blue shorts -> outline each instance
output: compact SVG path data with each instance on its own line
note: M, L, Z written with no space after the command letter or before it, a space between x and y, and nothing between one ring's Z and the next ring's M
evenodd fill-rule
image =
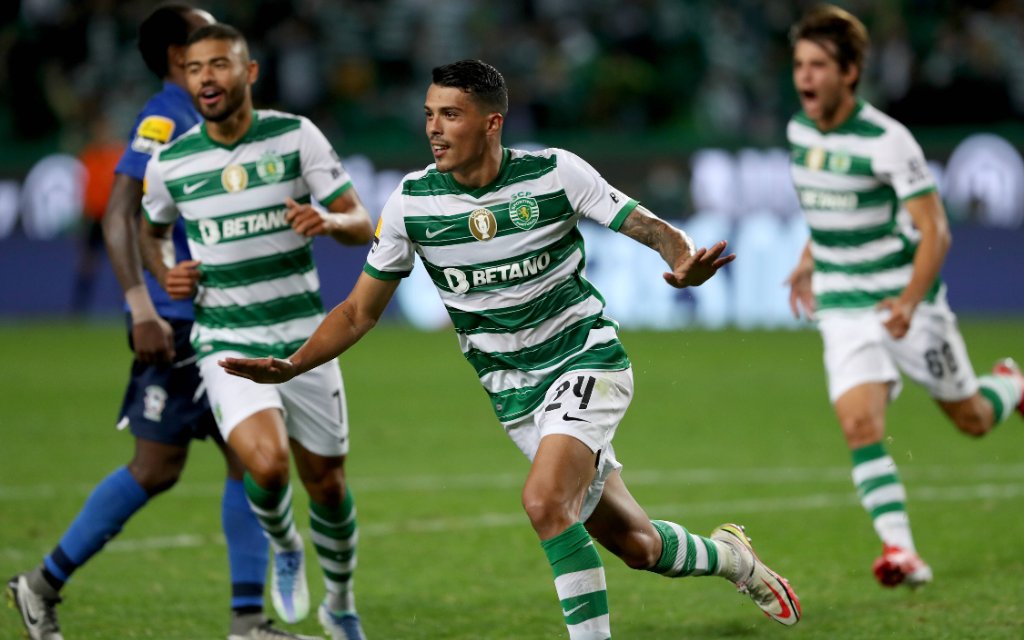
M192 439L203 439L217 433L216 423L211 412L196 362L195 353L190 341L192 322L188 320L167 319L174 331L176 356L175 363L148 364L133 360L131 375L120 412L121 420L127 419L131 433L137 438L178 446L187 446ZM129 346L133 347L129 319Z

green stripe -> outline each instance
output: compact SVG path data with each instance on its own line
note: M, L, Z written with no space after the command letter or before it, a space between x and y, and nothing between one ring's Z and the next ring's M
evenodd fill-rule
M192 343L196 351L204 356L212 353L221 352L237 352L249 357L272 357L286 359L307 341L303 339L286 343L237 343L226 341L205 341Z
M241 328L271 325L287 321L316 315L323 312L323 307L319 292L313 291L277 298L266 302L241 305L228 305L216 307L208 307L197 304L195 308L196 323L209 328Z
M881 442L877 442L856 449L851 451L852 459L854 466L855 466L887 456L887 452Z
M880 505L870 510L870 515L873 520L886 513L901 512L906 512L905 503L901 502L893 502Z
M604 344L592 347L564 363L534 386L504 390L496 393L488 393L496 415L501 422L509 422L530 413L542 402L547 391L557 378L570 371L587 369L592 370L618 371L627 369L630 365L628 357L620 342L616 339Z
M560 283L550 291L527 302L509 307L476 311L466 311L446 306L456 332L464 334L487 333L508 333L533 327L592 296L600 300L603 306L604 300L596 288L580 275L576 274Z
M272 206L243 211L200 220L185 220L186 236L194 242L205 245L220 244L277 232L292 228L284 219L287 208L283 202ZM307 204L311 202L309 194L295 199L298 204Z
M320 203L325 207L329 207L330 203L332 202L345 192L353 187L353 183L350 181L344 184L321 200Z
M520 285L542 277L570 258L577 249L584 251L583 239L578 227L573 227L569 232L556 241L540 249L498 261L454 267L444 267L436 265L425 259L421 260L435 285L442 291L452 291L445 273L445 269L455 269L463 274L469 285L469 290L477 292L495 290ZM495 282L489 283L474 284L474 272L480 272L485 275L488 269L494 269ZM499 270L507 265L506 280L501 280ZM538 263L544 259L546 253L548 262L542 270ZM508 277L513 271L521 273L521 277Z
M861 497L862 497L882 487L893 485L899 485L900 481L898 475L894 473L890 473L865 480L856 486L857 490Z
M576 625L609 613L607 590L600 590L589 593L560 600L563 611L573 611L569 616L564 617L566 625Z
M439 216L410 216L405 219L405 226L410 239L421 246L444 246L478 241L471 232L469 220L472 213L480 208L453 215ZM537 202L539 212L537 222L529 229L522 229L513 223L509 203L485 207L495 216L496 226L495 238L531 231L571 219L575 214L563 189L558 191L533 197Z
M495 371L507 370L532 371L546 368L563 359L582 350L591 331L613 325L612 321L600 314L583 318L568 326L540 344L509 352L484 352L477 349L471 349L465 353L465 357L475 369L479 377Z
M381 271L375 268L368 263L365 263L363 269L365 273L376 279L385 281L394 280L398 280L409 276L412 271L390 272Z
M197 173L167 182L166 187L176 203L191 201L228 193L224 187L221 178L224 167L214 170ZM298 151L282 156L284 170L282 177L274 182L286 182L301 177L301 163ZM266 184L259 176L257 170L260 160L240 165L247 171L248 180L245 190L261 187ZM186 185L191 190L186 193Z
M555 568L558 563L572 555L593 541L581 522L577 522L570 526L560 533L547 540L541 541L541 546L549 563L553 568L555 578L566 572L558 572Z
M866 176L874 176L871 162L871 158L867 157L851 155L844 152L826 151L821 167L809 167L814 170L827 172L839 175ZM794 143L790 143L790 155L792 163L808 168L807 159L808 153L813 149Z
M244 285L267 280L307 273L315 268L311 247L307 244L293 251L268 255L249 260L221 265L200 265L203 286L210 288L224 288Z
M672 570L678 549L679 541L675 531L668 523L658 520L651 520L652 523L660 535L662 540L662 551L656 565L650 570L656 573L664 574Z
M818 310L841 308L860 308L873 306L886 298L897 297L902 293L903 288L896 288L877 291L854 290L823 293L816 296ZM935 301L942 285L941 280L936 280L925 296L923 301L931 303Z
M341 551L328 548L318 544L314 543L314 546L318 556L338 562L349 562L355 554L355 549L354 547Z
M891 220L883 224L875 227L852 230L836 230L822 231L811 228L811 238L814 243L827 247L852 247L861 245L887 237L893 234L896 227L896 220Z
M902 267L912 263L914 259L914 251L903 250L875 260L851 264L840 264L814 260L814 270L823 273L841 273L853 275L867 274Z
M862 110L866 104L863 100L858 99L856 107L847 120L837 127L824 132L817 128L817 124L802 110L793 117L796 122L825 134L850 134L868 138L879 137L885 133L885 129L861 117Z
M897 208L898 201L895 191L887 184L867 190L861 191L850 189L827 189L804 187L797 188L800 205L804 211L832 211L849 212L878 207L885 205L893 208L894 215ZM834 206L820 206L822 200L835 202ZM846 203L852 196L855 200L854 207L849 207Z
M979 386L979 391L982 396L989 401L993 408L994 415L995 415L997 424L1008 418L1008 412L1006 412L1006 407L997 391L982 382Z
M627 202L614 217L609 225L609 229L618 232L624 222L630 213L635 210L639 203L639 202L633 199L629 199Z
M348 540L356 530L357 524L355 518L345 524L340 524L341 519L332 524L325 523L318 519L310 518L310 528L330 538L340 541Z
M920 190L907 195L901 198L902 202L906 202L913 199L931 193L939 191L935 185L931 185Z
M527 154L513 159L508 149L503 149L502 164L494 181L479 188L468 188L461 185L452 178L450 173L442 173L432 168L424 175L417 179L404 182L402 186L403 195L416 197L467 194L477 198L488 193L499 190L512 184L538 178L555 169L557 162L557 156L547 157Z
M259 514L257 516L267 529L279 530L290 525L292 520L292 511L290 507L280 516L271 516Z
M337 573L321 566L321 569L326 579L332 582L344 584L351 581L352 575L351 571L344 573Z
M198 131L196 132L179 138L160 151L159 158L160 161L167 161L218 148L208 138Z

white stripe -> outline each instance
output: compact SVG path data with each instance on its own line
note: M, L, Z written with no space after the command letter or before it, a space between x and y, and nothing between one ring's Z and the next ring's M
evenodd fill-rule
M872 190L884 184L872 176L866 176L839 174L826 171L814 171L800 165L791 165L791 170L794 183L801 188L805 188L860 192Z
M858 486L867 480L886 475L896 473L896 467L894 461L891 456L886 455L882 457L856 465L853 469L852 473L853 483Z
M278 518L282 517L286 512L290 511L292 504L292 489L290 484L286 486L286 492L278 504L274 509L264 509L257 506L250 500L248 500L252 511L258 516Z
M708 571L708 566L709 562L708 558L707 549L703 542L691 536L691 539L694 544L695 554L694 575L706 574Z
M906 503L907 497L905 487L901 484L892 484L879 487L871 491L862 498L862 504L868 509L873 509L881 505L896 502Z
M606 590L605 575L602 567L564 574L555 578L555 584L558 597L562 600L587 594L597 591ZM523 523L523 518L519 519Z
M334 528L343 527L353 521L356 516L356 509L354 507L351 512L345 519L345 520L339 523L333 521L329 521L324 519L311 510L310 510L309 515L312 520L315 520L325 526Z
M909 282L913 268L913 264L908 264L895 269L889 269L870 274L852 275L841 273L828 273L816 272L813 277L812 288L815 295L830 291L861 290L871 292L902 288Z
M469 336L458 335L460 346L464 352L474 347L487 353L500 352L511 352L541 344L573 323L601 312L604 307L597 297L591 296L581 302L566 309L557 315L549 318L536 327L512 333L480 333Z
M826 262L843 265L855 264L873 260L902 251L904 247L902 239L895 237L887 237L852 247L828 247L811 242L811 252L815 259Z
M347 551L354 547L358 541L358 530L351 536L344 539L337 539L325 536L321 533L314 531L311 535L311 540L316 544L324 548L335 551Z
M208 328L195 325L193 330L198 337L198 342L207 343L218 341L249 345L283 343L306 339L311 335L325 316L323 313L316 315L258 327L236 328Z
M342 563L318 555L317 558L319 565L324 568L335 573L349 573L353 572L357 565L357 559L354 555L349 561Z
M558 359L552 362L545 368L532 371L510 370L511 369L501 370L486 374L480 378L481 383L490 393L495 393L509 389L519 389L538 385L545 377L557 369L569 356L589 350L596 345L609 342L617 337L615 327L607 326L599 329L591 330L583 347L580 351L572 354L559 354Z
M695 503L675 503L645 506L649 513L684 513L688 516L707 515L719 519L762 513L786 513L852 507L860 504L851 491L833 493L707 501ZM396 535L406 536L411 533L448 533L484 528L523 527L527 521L522 513L488 513L464 517L378 522L360 526L364 534L377 536ZM1024 498L1024 485L1016 481L1004 484L984 484L964 486L935 485L914 487L913 498L915 502L971 502L979 500L1016 500ZM133 552L152 549L191 548L212 544L225 544L222 534L200 535L184 535L118 539L107 545L104 550L115 552ZM44 547L34 548L0 548L0 556L18 561L37 556ZM970 466L955 471L969 475ZM170 496L182 492L177 489L166 495Z
M607 640L610 633L610 614L604 614L604 615L589 619L575 625L567 625L570 640Z
M892 208L888 204L867 208L860 208L850 211L814 210L805 210L805 217L809 226L815 230L826 231L853 231L875 227L888 223L891 219L892 213Z
M629 469L628 480L631 486L747 485L780 485L810 482L817 484L832 483L846 486L851 476L849 467L771 468L752 467L739 470L715 469L675 469L671 470ZM432 492L442 489L449 491L462 490L476 492L482 489L519 489L523 482L523 473L511 473L448 475L419 475L396 477L363 477L352 480L361 492ZM948 480L952 475L964 475L976 480L1016 480L1024 476L1024 464L984 464L965 466L915 465L901 471L902 479L920 481ZM87 483L68 484L36 484L24 486L0 485L0 503L89 495L96 485ZM198 497L220 497L223 492L223 482L188 482L162 495L161 502L178 499L189 500Z

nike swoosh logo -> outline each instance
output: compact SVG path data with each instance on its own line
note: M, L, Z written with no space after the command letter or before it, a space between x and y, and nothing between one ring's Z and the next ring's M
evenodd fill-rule
M425 233L427 239L432 239L438 235L450 229L456 225L450 225L437 230L432 230L428 229Z
M762 579L762 581L772 592L781 607L781 610L779 614L772 616L783 621L791 617L792 612L786 601L786 599L775 590L770 583Z
M576 421L587 422L589 423L590 421L585 419L571 416L566 412L563 416L563 420L566 421Z
M31 603L27 598L22 601L20 597L18 598L23 606L26 619L30 626L35 626L38 624L39 620L34 614Z
M563 613L564 617L568 617L588 604L587 602L584 602L569 610L564 610L563 608Z
M209 182L209 180L203 180L196 183L183 185L182 190L185 195L189 195L193 193L200 188Z

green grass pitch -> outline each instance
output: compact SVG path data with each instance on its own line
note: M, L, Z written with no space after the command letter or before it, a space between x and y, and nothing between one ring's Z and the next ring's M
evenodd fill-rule
M889 413L888 447L903 474L919 549L935 570L935 583L917 592L881 589L869 572L880 547L851 487L848 455L826 399L818 335L809 331L621 333L636 373L636 397L615 441L626 481L652 517L670 519L704 535L724 520L744 523L761 557L788 578L802 599L805 619L792 630L773 623L722 579L706 578L671 580L627 569L604 550L615 638L654 640L686 638L907 639L1024 638L1024 553L1024 422L1017 414L988 438L976 442L956 432L919 388L909 385ZM349 474L357 499L361 529L356 599L370 640L566 639L546 561L518 501L528 464L503 434L451 332L421 333L384 325L342 358L353 430ZM95 483L131 456L132 438L113 429L129 364L122 328L118 324L7 323L0 333L0 577L32 567L55 543ZM199 443L179 485L147 506L68 586L59 614L67 639L223 639L228 621L228 573L218 517L223 467L212 445ZM1002 355L1024 356L1024 320L966 320L962 325L975 366L981 371ZM17 614L0 610L0 639L19 638ZM324 591L313 556L307 566L314 600ZM308 532L305 497L297 500L298 522ZM319 632L313 615L293 630Z

